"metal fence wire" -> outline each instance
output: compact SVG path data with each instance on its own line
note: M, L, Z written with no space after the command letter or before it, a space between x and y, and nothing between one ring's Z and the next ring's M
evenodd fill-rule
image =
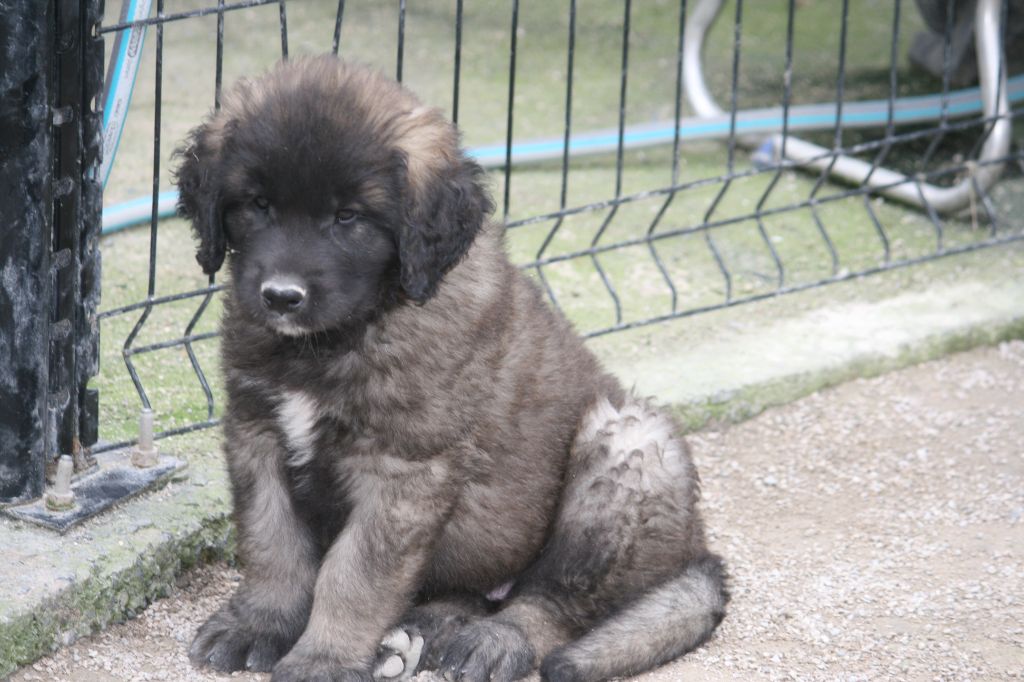
M198 117L182 114L184 100L202 110L217 106L230 74L259 72L271 61L266 54L326 51L379 64L461 124L469 150L490 170L513 256L586 336L596 336L755 301L1023 239L1022 153L1011 141L1024 111L1024 81L1003 54L1019 31L1021 4L1012 0L752 2L718 0L476 3L396 0L392 3L249 0L203 4L156 0L149 16L117 19L108 0L107 22L95 31L106 38L149 31L135 103L152 111L152 129L139 133L151 147L152 166L113 172L106 198L108 224L134 189L148 182L148 253L138 227L127 246L104 240L105 275L114 280L122 261L145 259L146 285L108 280L100 318L106 365L99 392L120 397L126 376L109 363L119 352L142 407L156 412L165 437L217 424L216 320L222 284L201 279L190 255L162 266L163 249L186 254L192 246L185 227L162 219L174 201L167 166L169 152ZM112 416L95 453L133 443L131 422ZM110 408L128 414L132 399Z

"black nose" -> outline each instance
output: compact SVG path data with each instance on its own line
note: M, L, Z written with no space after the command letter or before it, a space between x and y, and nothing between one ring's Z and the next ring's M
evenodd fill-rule
M304 288L293 284L270 283L264 283L261 289L261 297L264 307L279 314L294 313L299 311L305 303L306 295Z

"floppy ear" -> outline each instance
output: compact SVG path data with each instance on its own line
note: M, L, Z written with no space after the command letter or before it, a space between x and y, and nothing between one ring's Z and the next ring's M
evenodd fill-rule
M430 171L412 190L404 224L399 235L399 255L401 267L401 284L407 296L420 304L433 296L443 275L465 255L487 217L495 208L484 185L485 173L479 165L458 151L451 163L444 168Z
M226 239L222 223L219 174L217 170L223 139L223 128L214 119L192 130L185 144L175 151L175 156L182 158L182 164L174 171L179 191L178 214L190 220L194 233L199 241L196 259L206 274L212 274L219 270L224 260L226 251Z

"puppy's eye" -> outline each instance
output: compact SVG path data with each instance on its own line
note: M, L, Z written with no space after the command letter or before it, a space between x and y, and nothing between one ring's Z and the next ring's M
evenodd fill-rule
M257 208L263 211L268 210L269 206L269 201L266 197L261 195L257 195L253 200L253 202Z
M357 214L354 210L348 209L342 209L335 215L335 223L342 225L346 225L352 223L357 218Z

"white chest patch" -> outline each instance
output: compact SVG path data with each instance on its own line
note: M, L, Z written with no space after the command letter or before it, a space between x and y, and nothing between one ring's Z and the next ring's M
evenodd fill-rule
M317 419L317 405L310 395L296 391L286 391L277 409L278 423L284 434L288 446L291 451L288 461L288 465L301 466L309 462L313 458L314 429Z

